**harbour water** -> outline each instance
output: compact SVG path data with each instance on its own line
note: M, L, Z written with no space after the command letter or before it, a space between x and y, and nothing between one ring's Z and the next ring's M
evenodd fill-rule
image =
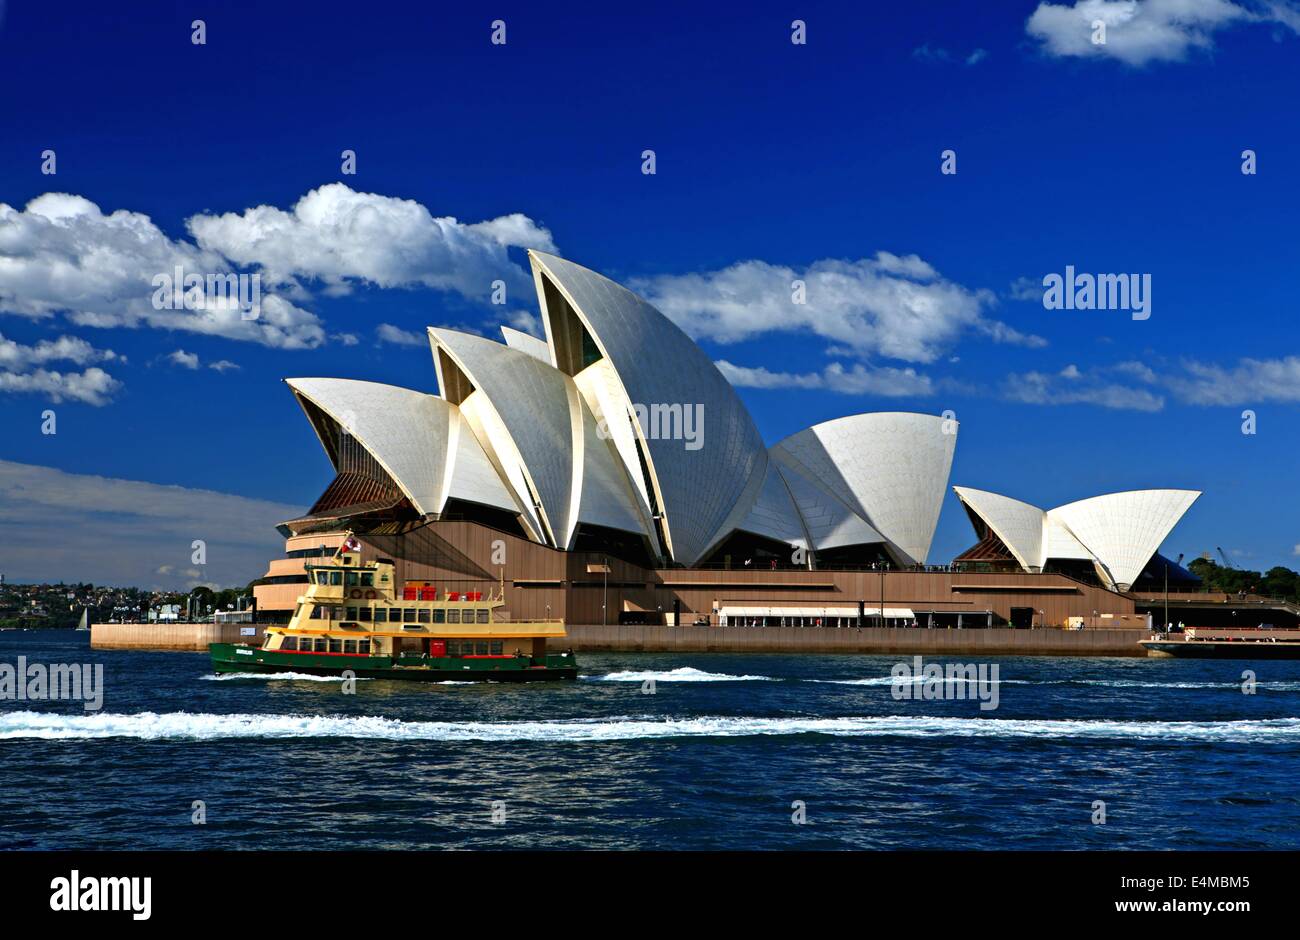
M205 654L89 650L84 632L0 633L0 663L103 663L103 709L87 712L80 702L0 701L0 844L11 849L366 849L481 848L750 849L1300 849L1300 663L1031 657L983 660L998 667L997 708L981 709L978 700L895 699L890 674L899 656L585 654L578 682L519 686L358 681L352 695L336 680L211 675ZM1255 694L1241 691L1245 670L1255 672ZM1105 803L1105 823L1096 825L1096 800ZM195 824L195 801L202 801L205 824Z

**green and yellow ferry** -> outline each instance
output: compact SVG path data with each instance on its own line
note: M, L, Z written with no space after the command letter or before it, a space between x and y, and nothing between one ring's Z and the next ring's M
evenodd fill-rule
M497 619L496 611L504 605L504 585L484 599L482 592L445 592L426 583L407 583L398 591L392 561L383 558L362 564L350 541L332 560L307 565L309 584L287 626L267 627L261 647L222 643L210 645L211 662L217 673L267 673L284 672L341 677L348 671L357 677L426 681L536 681L577 679L577 665L572 651L548 653L547 643L567 636L563 620L517 621Z

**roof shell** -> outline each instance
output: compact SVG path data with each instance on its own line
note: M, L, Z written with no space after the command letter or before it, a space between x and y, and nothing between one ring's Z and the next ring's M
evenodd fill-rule
M988 526L1026 570L1035 571L1040 570L1044 562L1043 542L1046 513L1037 507L999 494L962 486L953 486L954 491L963 504L967 506Z
M819 424L786 438L773 447L773 453L783 455L856 512L909 560L923 564L927 557L942 506L955 449L957 421L932 415L900 412L881 412L852 415Z
M528 354L541 361L550 364L551 358L548 344L544 339L540 339L528 333L502 325L501 330L506 345L512 348Z
M684 431L686 420L703 414L699 447L683 436L662 435L663 426L640 427L640 437L674 560L688 565L697 562L717 538L754 474L766 471L767 454L762 439L735 391L702 350L668 318L632 292L599 274L560 258L533 250L528 253L536 271L549 279L567 301L604 358L612 365L622 389L625 409L632 415L638 405L648 414L653 409L691 409L678 423ZM639 473L639 467L628 467L629 473ZM548 338L552 327L547 317Z
M1180 519L1200 495L1199 491L1179 489L1148 489L1108 494L1078 501L1050 510L1049 516L1067 526L1070 532L1099 560L1119 590L1128 589Z
M546 526L557 544L563 546L569 530L573 456L571 416L563 374L528 354L476 335L446 329L430 328L431 341L446 352L491 407L518 454L523 466L511 469L522 471L531 490L515 494L525 506L531 506L535 492ZM498 446L498 459L508 459ZM462 405L471 407L469 398Z
M387 384L336 378L297 378L285 380L297 396L313 403L364 446L423 515L439 515L451 496L501 508L516 508L494 473L486 477L479 469L486 459L473 436L460 433L461 418L455 406L434 395Z
M1093 561L1102 579L1118 590L1128 590L1184 513L1199 496L1199 491L1175 489L1152 489L1120 492L1088 498L1045 511L1021 501L985 491L958 486L953 489L964 504L990 527L1026 570L1041 570L1049 559L1077 559Z
M645 534L645 526L623 474L572 378L530 353L466 333L442 329L429 330L434 345L444 350L474 385L475 391L465 403L466 407L488 404L498 420L487 424L507 434L521 466L507 469L508 478L520 471L526 476L525 490L517 496L528 507L535 492L554 545L567 549L580 522ZM498 447L498 460L508 458Z

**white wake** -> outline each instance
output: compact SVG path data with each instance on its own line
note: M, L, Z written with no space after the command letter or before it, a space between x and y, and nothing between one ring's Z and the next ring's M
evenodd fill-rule
M1232 743L1300 742L1300 718L1217 721L1137 721L1045 719L1002 719L914 716L811 718L727 717L714 716L683 718L624 717L508 722L410 722L378 717L185 713L59 714L28 711L0 714L0 740L32 739L67 740L119 738L194 741L248 738L340 738L464 742L609 742L679 738L722 738L813 735L859 737L1057 739L1157 740Z

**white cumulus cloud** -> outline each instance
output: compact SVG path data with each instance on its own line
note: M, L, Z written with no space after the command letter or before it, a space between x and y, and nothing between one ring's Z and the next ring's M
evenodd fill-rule
M1212 50L1216 32L1243 23L1281 23L1297 30L1300 26L1294 7L1279 0L1248 5L1227 0L1078 0L1072 5L1041 2L1026 22L1026 32L1040 43L1044 52L1055 57L1111 58L1133 66L1185 60L1190 52ZM1094 41L1096 21L1105 24L1105 43Z
M984 315L997 301L992 291L973 290L944 278L922 258L881 252L871 258L854 261L820 260L802 269L752 260L707 273L659 276L634 280L632 286L693 337L731 344L769 333L809 333L863 358L876 355L910 362L927 363L937 360L965 334L982 335L998 342L1035 347L1047 345L1042 338L1024 334ZM794 303L795 280L804 281L805 303Z
M859 363L847 368L839 362L831 362L819 372L795 373L771 371L764 367L747 367L735 365L725 360L714 363L733 386L766 389L820 389L841 394L870 395L885 397L928 396L935 392L931 380L912 369L885 368L868 368Z
M42 340L32 345L24 345L0 335L0 392L39 394L57 403L66 400L77 401L96 406L106 405L122 384L97 365L78 371L63 372L46 368L48 363L64 361L83 366L98 362L121 362L125 360L111 350L96 348L82 338L64 335L52 340Z
M1172 370L1165 382L1176 397L1188 403L1215 406L1238 405L1266 402L1287 403L1300 402L1300 356L1289 356L1278 359L1260 359L1244 358L1229 366L1190 360L1183 361L1177 370Z
M1092 368L1086 371L1071 363L1055 373L1033 371L1007 377L1001 387L1002 397L1007 400L1026 404L1049 405L1087 404L1111 409L1155 412L1164 409L1165 398L1151 389L1137 387L1125 377L1145 383L1147 377L1140 371L1141 363L1122 363L1116 366Z
M386 323L382 323L377 327L376 332L378 338L381 342L399 345L416 346L424 346L429 342L426 336Z
M356 191L338 182L308 192L289 210L263 205L237 213L195 215L186 222L199 247L219 254L239 264L259 267L272 284L297 285L302 281L320 281L333 293L345 293L354 281L385 287L423 287L456 292L473 299L487 300L494 280L505 280L508 290L531 291L531 279L520 265L508 259L508 247L556 250L550 232L519 212L470 225L451 217L435 217L424 205L413 200Z
M183 240L172 240L145 215L125 210L103 213L98 205L81 196L48 192L19 209L0 202L0 312L45 319L60 312L77 325L93 327L154 327L255 342L282 348L315 348L325 337L317 317L275 294L263 298L259 318L247 320L233 304L208 303L202 310L156 309L154 278L173 274L178 265L187 274L210 275L234 273L228 260Z

